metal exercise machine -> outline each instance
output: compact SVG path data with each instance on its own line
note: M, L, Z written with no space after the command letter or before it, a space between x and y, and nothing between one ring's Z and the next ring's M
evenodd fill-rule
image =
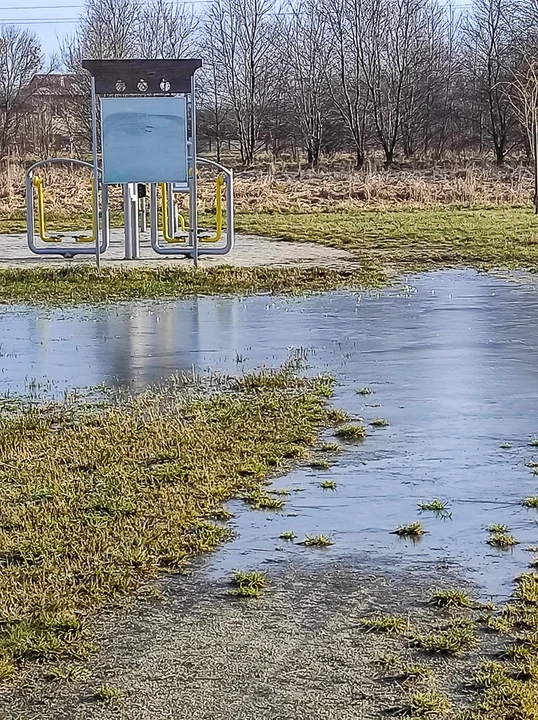
M180 255L192 258L196 266L200 255L219 255L231 252L234 242L233 172L215 161L196 157L196 92L194 75L202 60L189 60L85 60L82 65L91 75L91 98L93 163L67 158L53 158L34 164L27 172L26 180L28 243L30 250L38 254L55 254L70 258L78 254L94 254L98 266L101 256L109 248L109 185L121 185L123 194L125 259L140 258L140 233L146 231L147 215L149 210L151 248L160 255ZM38 169L55 164L69 164L92 170L92 234L47 233L45 216L44 183ZM198 170L201 165L216 170L216 229L214 233L199 228L197 202ZM178 210L180 196L188 197L188 219ZM99 164L99 137L101 150L102 167Z

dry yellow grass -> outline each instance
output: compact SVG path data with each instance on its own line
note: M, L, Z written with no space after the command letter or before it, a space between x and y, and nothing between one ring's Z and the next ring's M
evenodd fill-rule
M235 179L236 208L238 212L347 212L364 209L408 209L429 206L476 206L489 207L530 205L532 197L532 177L529 169L524 167L500 169L492 167L471 166L457 169L436 169L409 171L377 170L370 172L331 170L317 172L282 170L274 173L260 170L237 172ZM91 200L90 175L84 170L75 170L59 167L44 171L47 212L52 219L73 213L82 214L89 212ZM0 220L16 220L25 217L24 169L12 166L8 174L0 175ZM215 192L211 174L204 171L201 175L200 190L200 207L202 211L214 209ZM121 210L121 194L119 188L111 188L111 210Z

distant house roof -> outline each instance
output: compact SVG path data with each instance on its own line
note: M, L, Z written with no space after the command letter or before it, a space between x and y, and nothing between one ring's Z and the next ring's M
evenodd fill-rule
M35 74L22 93L27 97L32 96L61 96L70 95L78 91L78 86L77 77L72 74L49 74Z

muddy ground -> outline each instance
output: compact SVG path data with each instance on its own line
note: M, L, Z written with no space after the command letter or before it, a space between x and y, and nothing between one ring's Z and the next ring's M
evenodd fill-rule
M406 574L393 567L373 573L366 557L361 563L355 558L352 565L344 562L306 569L270 567L271 585L261 599L230 598L226 581L211 582L201 571L164 580L160 599L136 599L101 618L95 631L102 650L85 665L89 674L77 682L53 682L42 679L48 668L33 668L21 686L1 691L0 716L5 720L62 720L123 718L131 720L170 720L180 718L196 720L290 720L375 720L395 713L411 688L378 662L394 653L409 660L425 662L434 669L436 687L450 696L456 707L466 707L473 698L468 676L480 657L496 650L494 635L482 635L479 647L456 659L429 656L409 646L407 638L366 632L360 625L361 619L380 613L395 613L408 617L411 625L425 631L443 624L451 615L427 602L431 586L450 583L469 589L459 578L456 567L441 563L422 563ZM96 692L106 684L126 694L123 698L106 703L96 697Z

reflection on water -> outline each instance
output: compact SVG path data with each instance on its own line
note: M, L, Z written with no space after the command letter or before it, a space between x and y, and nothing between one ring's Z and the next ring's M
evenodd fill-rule
M528 439L538 432L536 401L538 385L538 288L532 283L516 283L470 272L443 272L415 278L409 287L377 295L329 294L298 299L267 298L206 298L164 303L129 303L108 307L58 311L4 308L0 312L0 391L23 392L30 377L39 383L48 381L56 391L106 382L141 388L179 370L210 369L237 372L246 367L281 364L296 347L309 349L310 372L334 372L341 383L336 389L335 403L367 421L379 416L391 422L389 428L374 430L365 443L339 455L326 473L300 468L279 484L307 488L307 492L292 494L286 510L297 517L247 512L237 516L240 537L212 559L209 569L221 572L231 567L296 556L311 557L314 551L283 544L277 537L283 531L332 534L336 546L314 556L329 559L351 554L400 563L434 557L461 562L488 593L511 590L502 583L524 569L531 556L522 549L528 544L538 545L538 516L520 507L521 498L538 492L538 479L524 465L534 457ZM451 501L453 519L442 521L426 513L421 517L429 533L418 545L408 546L389 533L396 525L417 519L417 502L437 497ZM512 552L499 554L486 544L486 526L492 522L509 523L522 544ZM337 491L321 490L321 476L337 480ZM377 393L364 398L355 392L361 386L371 386Z

